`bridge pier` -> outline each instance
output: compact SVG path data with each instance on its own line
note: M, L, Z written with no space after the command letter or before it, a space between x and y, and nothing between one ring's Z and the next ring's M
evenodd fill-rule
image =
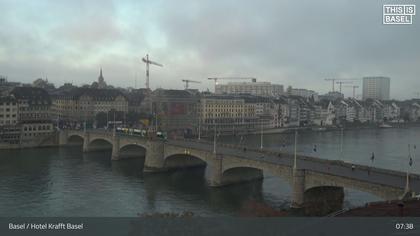
M119 160L120 158L120 141L119 137L115 136L113 138L112 151L111 160Z
M90 139L90 134L87 132L84 133L83 146L83 152L88 152L90 151L89 147Z
M337 186L320 186L312 188L306 190L304 194L304 205L305 211L304 209L306 215L317 216L323 216L342 209L344 200L344 188Z
M294 208L301 208L304 206L304 202L305 182L305 170L301 169L293 169L292 184L292 196L291 207Z
M160 172L168 170L164 167L164 143L162 142L156 142L150 143L152 142L148 141L147 146L149 147L146 152L145 159L144 168L143 172Z
M63 146L67 145L68 137L68 133L65 129L64 131L59 131L58 134L59 132L58 137L58 144L59 146Z
M223 173L222 170L222 166L223 158L219 155L215 155L214 158L210 159L211 160L207 162L207 165L205 171L205 178L207 182L208 186L214 187L218 187L223 185L222 180Z

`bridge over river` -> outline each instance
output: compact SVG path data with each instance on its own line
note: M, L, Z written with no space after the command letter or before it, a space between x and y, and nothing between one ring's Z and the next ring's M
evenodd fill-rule
M355 165L341 161L328 160L307 156L297 155L295 164L294 155L261 149L245 149L241 147L227 144L217 143L215 150L212 142L193 140L168 140L156 139L96 130L83 131L77 130L62 130L59 134L59 145L67 145L72 139L83 139L83 152L94 151L103 148L102 143L108 143L108 147L112 147L112 160L123 159L122 150L129 146L136 146L142 148L145 155L144 172L161 172L173 169L197 166L206 166L205 177L209 186L216 187L263 178L263 172L286 179L292 187L292 207L298 208L303 206L305 202L311 201L310 196L314 196L314 190L318 199L321 193L326 196L331 195L344 188L349 188L371 193L385 200L397 199L406 194L420 193L420 176L392 170L383 169L360 165Z

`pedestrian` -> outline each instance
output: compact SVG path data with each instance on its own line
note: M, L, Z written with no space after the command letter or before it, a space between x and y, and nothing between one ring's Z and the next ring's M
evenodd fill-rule
M315 144L313 148L313 151L316 152L317 152L317 145Z
M371 157L371 161L373 164L375 157L375 155L373 151Z

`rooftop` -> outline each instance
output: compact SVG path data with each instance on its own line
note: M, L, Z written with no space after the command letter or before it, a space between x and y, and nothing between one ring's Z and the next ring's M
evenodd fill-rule
M16 99L23 100L28 100L30 105L31 104L51 104L51 99L47 91L41 88L31 87L16 87L11 91L11 95L13 95Z
M70 97L73 99L78 99L82 96L87 96L91 97L95 100L103 100L114 99L118 96L122 96L125 97L125 95L120 91L116 89L106 89L86 88L75 88L68 91L64 91L58 95L56 96L59 97Z

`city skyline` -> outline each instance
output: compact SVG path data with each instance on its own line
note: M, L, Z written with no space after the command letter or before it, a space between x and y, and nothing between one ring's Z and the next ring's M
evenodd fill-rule
M0 17L0 74L7 76L10 81L20 81L28 83L40 77L47 78L57 86L67 82L78 84L95 82L100 67L104 68L104 77L108 84L123 87L135 87L135 77L137 77L137 88L145 86L145 66L140 60L147 52L155 60L163 64L164 68L151 68L151 88L168 88L183 89L182 79L201 80L203 84L195 84L193 88L213 90L214 84L206 78L218 76L252 76L261 81L314 90L322 94L331 90L331 84L323 79L331 77L344 77L386 76L391 78L391 99L406 99L414 97L420 84L418 79L420 47L415 43L420 35L419 25L416 18L411 26L382 26L382 2L363 3L363 7L355 2L331 2L327 4L266 1L262 4L246 2L241 5L230 2L185 3L181 9L175 3L166 1L148 2L80 1L64 2L42 1L33 2L1 1L0 6L4 11ZM343 91L348 98L353 93L349 87ZM360 87L357 94L363 93Z

